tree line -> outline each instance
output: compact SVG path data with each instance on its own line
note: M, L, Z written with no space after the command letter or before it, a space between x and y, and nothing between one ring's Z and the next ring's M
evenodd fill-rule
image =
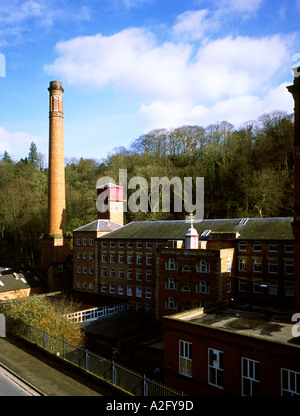
M88 159L67 159L65 169L66 174L67 232L71 232L75 229L97 219L96 198L96 183L99 178L105 176L113 177L117 184L119 180L119 169L126 169L128 181L134 177L143 177L150 183L151 177L166 177L170 179L174 177L204 177L204 218L227 218L293 216L293 190L294 160L293 156L294 124L293 116L277 111L272 113L263 115L254 121L245 123L238 128L225 121L212 124L206 127L196 126L183 126L171 129L155 129L133 140L129 147L117 147L104 160ZM41 258L41 237L47 232L47 210L48 170L34 143L32 143L27 157L17 162L12 160L6 151L0 161L0 264L5 265L25 266L37 267ZM185 219L185 212L152 212L149 208L148 212L125 212L125 223L135 220ZM128 196L135 190L128 190Z

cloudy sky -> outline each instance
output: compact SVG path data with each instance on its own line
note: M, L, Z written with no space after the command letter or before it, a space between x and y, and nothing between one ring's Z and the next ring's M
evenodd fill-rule
M293 82L291 67L300 62L300 0L50 0L0 0L0 156L6 149L14 160L27 156L31 141L35 142L40 152L48 158L48 87L51 80L63 81L64 101L65 157L102 159L119 146L127 146L142 134L156 128L170 128L189 124L204 126L225 120L237 127L244 122L257 119L260 115L276 110L293 113L293 100L285 88Z

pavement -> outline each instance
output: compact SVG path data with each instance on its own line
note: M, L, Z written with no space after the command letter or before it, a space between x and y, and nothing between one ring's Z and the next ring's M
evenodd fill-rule
M35 389L42 395L47 396L118 396L122 394L119 391L108 384L91 375L84 373L84 371L64 362L58 358L47 353L41 350L37 347L17 338L8 335L6 338L0 338L0 365L9 370L15 375Z

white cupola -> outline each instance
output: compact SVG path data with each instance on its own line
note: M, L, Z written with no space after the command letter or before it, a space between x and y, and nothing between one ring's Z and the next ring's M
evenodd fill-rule
M193 214L190 214L191 220L191 226L187 231L187 232L185 236L185 248L190 249L198 249L199 247L199 236L196 229L194 228L193 223Z

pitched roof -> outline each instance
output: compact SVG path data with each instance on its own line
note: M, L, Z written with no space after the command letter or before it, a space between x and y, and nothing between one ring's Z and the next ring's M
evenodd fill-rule
M74 230L74 232L78 231L91 232L111 232L117 230L122 227L121 225L113 221L109 220L97 220L85 225Z
M263 240L294 240L292 228L293 217L278 217L276 218L260 218L238 219L220 219L194 220L193 224L199 235L200 239L212 237L211 233L231 233L236 235L239 240L252 240L256 239ZM174 240L178 239L183 240L187 231L190 227L190 221L146 221L132 222L114 231L98 238L121 239L161 239ZM212 231L205 237L202 237L201 234L208 230Z
M24 273L9 271L0 271L0 293L19 290L28 289L35 287L41 287L45 285L45 284L40 277L34 274L30 273Z

